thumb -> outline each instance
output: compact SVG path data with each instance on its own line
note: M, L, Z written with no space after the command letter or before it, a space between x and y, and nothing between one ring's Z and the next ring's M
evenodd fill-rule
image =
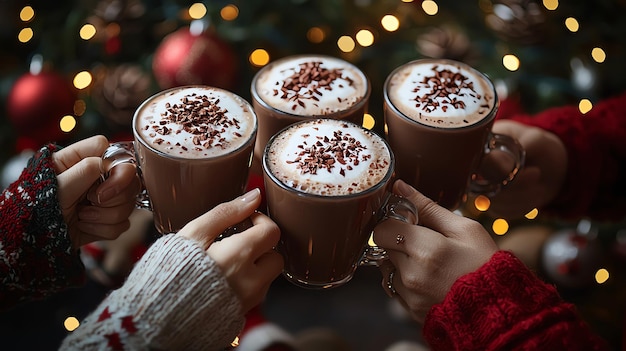
M440 233L445 236L452 236L456 231L456 225L461 217L445 208L440 206L431 199L425 196L408 184L401 180L397 180L393 186L394 193L404 197L410 201L416 206L419 220L419 225L429 228Z
M97 181L98 181L101 175L101 157L89 157L83 159L66 170L57 176L57 180L59 189L59 201L61 204L62 208L67 208L85 196L90 187Z
M101 156L109 145L107 139L101 135L97 135L77 142L53 154L52 158L56 173L59 189L59 198L62 208L67 208L86 195L89 188L99 179L101 172Z
M82 140L70 145L63 149L54 153L52 158L56 173L61 174L82 160L89 157L101 157L109 145L108 140L103 135L98 135Z

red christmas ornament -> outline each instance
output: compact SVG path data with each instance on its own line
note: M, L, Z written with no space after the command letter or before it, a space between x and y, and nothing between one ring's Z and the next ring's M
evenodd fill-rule
M213 33L203 32L197 35L192 33L188 28L182 28L165 37L155 52L152 67L155 78L160 88L165 89L177 86L195 84L209 85L229 90L235 89L237 80L237 57L229 45Z
M53 72L42 72L38 74L24 74L13 85L7 97L7 111L9 119L16 129L20 138L29 139L35 144L41 145L51 141L60 142L67 140L69 135L61 130L59 123L63 116L73 114L73 109L76 98L76 92L65 78Z

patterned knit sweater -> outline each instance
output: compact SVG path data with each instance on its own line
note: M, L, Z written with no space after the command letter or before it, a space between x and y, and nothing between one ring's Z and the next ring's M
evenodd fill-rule
M225 350L243 327L244 319L239 301L214 262L200 246L188 239L171 234L162 237L153 244L136 265L124 285L110 294L91 315L81 322L81 326L64 340L61 350ZM69 287L80 285L84 280L85 274L78 250L72 249L67 226L64 222L57 196L57 181L51 162L51 154L59 148L54 145L48 145L35 154L17 181L4 190L0 200L0 310L5 310L22 302L43 298Z
M57 184L56 175L51 163L51 153L58 149L55 145L49 145L38 152L31 158L19 179L4 190L0 198L0 281L0 310L4 310L23 301L43 298L69 287L81 284L84 280L84 269L77 250L72 249L67 226L64 222L57 197Z
M562 301L554 287L543 282L524 266L522 262L509 253L499 251L481 269L462 277L455 283L443 302L434 306L427 315L423 329L425 338L433 350L608 350L607 344L592 332L577 314L575 307ZM626 155L626 93L597 104L588 114L582 115L575 106L550 109L535 116L516 115L500 116L545 129L554 133L564 142L568 151L568 169L566 182L557 197L544 211L565 218L579 218L583 216L598 220L620 220L626 218Z

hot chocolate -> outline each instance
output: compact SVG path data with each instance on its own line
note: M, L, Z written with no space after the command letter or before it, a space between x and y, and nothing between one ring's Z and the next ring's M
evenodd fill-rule
M514 140L490 132L499 105L494 86L486 76L464 63L440 59L422 59L409 62L395 69L387 78L384 88L384 115L387 128L387 138L397 159L397 176L412 185L442 206L452 210L458 208L464 199L470 185L477 191L491 191L510 181L522 164L522 150ZM503 182L482 182L482 177L477 173L483 157L493 149L510 154L515 166L511 173L503 176Z
M144 102L136 112L134 118L135 146L142 175L154 214L156 228L162 233L175 232L188 222L220 203L231 200L242 193L246 184L257 128L256 116L249 103L240 97L226 90L203 86L186 86L163 91Z
M382 209L389 195L387 185L392 177L394 164L393 157L384 139L372 132L350 122L327 119L315 119L294 124L272 137L265 150L263 166L269 216L277 223L281 230L281 238L278 249L285 257L285 277L299 286L321 288L341 285L351 278L362 257L372 229L382 215Z
M315 120L309 123L304 123L285 131L275 138L267 150L266 163L272 175L285 185L302 192L324 196L340 196L360 193L378 184L389 173L390 155L387 146L380 138L362 128L342 121L331 120Z
M360 102L368 93L368 83L364 74L352 64L337 58L324 56L296 56L270 63L261 71L254 81L254 89L262 101L269 106L284 112L301 116L326 116L347 110L352 106Z
M220 156L236 150L249 141L251 135L255 132L256 122L247 102L227 91L206 87L185 87L165 92L142 105L138 111L135 121L136 129L143 140L157 151L176 157L194 159L201 159Z

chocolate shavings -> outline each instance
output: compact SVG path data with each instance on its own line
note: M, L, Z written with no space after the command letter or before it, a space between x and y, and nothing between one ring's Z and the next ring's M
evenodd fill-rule
M305 100L319 101L319 97L323 96L323 90L332 91L331 83L338 79L346 80L351 87L354 84L352 78L343 75L343 69L329 69L321 67L322 62L306 62L299 65L300 69L284 80L280 89L273 89L274 97L280 94L280 98L289 101L293 101L292 110L295 110L299 107L306 108Z
M183 130L193 135L192 141L197 150L201 147L208 149L214 147L226 148L226 140L223 136L227 129L233 127L240 129L240 122L235 118L231 118L227 116L228 111L220 107L218 98L210 98L205 95L200 95L193 93L181 98L180 103L172 104L166 102L166 112L161 114L161 119L157 125L153 125L152 128L157 134L164 135L172 134L172 132L179 133L180 131L174 131L165 125L171 123L180 125ZM241 136L236 131L235 136ZM184 146L183 149L188 150Z

